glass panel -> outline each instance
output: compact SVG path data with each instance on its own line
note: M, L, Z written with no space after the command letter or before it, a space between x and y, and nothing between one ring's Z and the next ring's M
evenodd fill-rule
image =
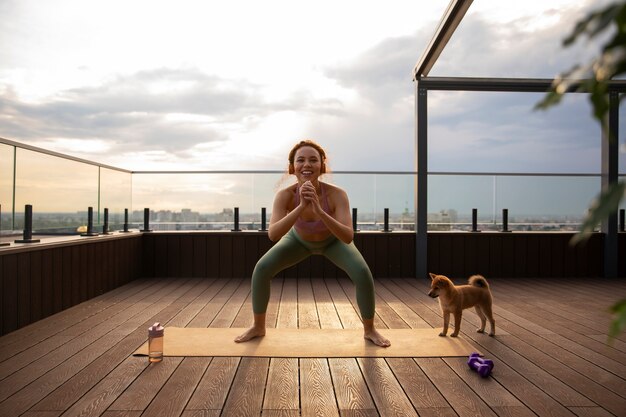
M590 111L586 94L572 94L567 96L560 105L546 111L534 111L533 107L543 96L537 93L465 92L429 91L428 110L429 114L428 125L429 136L428 143L429 172L459 172L572 173L599 173L601 165L601 133L599 124L589 115Z
M239 208L239 225L241 229L256 229L260 228L261 207L266 207L268 223L274 195L281 183L282 174L137 174L133 175L133 214L132 219L138 227L143 224L143 208L151 208L151 229L156 230L182 230L211 229L228 230L233 228L233 215L235 206Z
M502 230L502 209L508 209L508 230L578 230L581 222L591 202L600 189L600 177L554 176L484 176L442 175L430 174L429 179L429 230L471 230L472 209L477 208L478 215L479 230Z
M14 147L6 144L0 144L0 203L1 207L0 226L0 230L3 233L10 233L13 228L13 218L12 214L13 200L13 187L14 165Z
M109 215L109 230L112 231L123 229L124 219L124 209L129 209L129 218L132 205L132 178L130 173L103 168L100 168L100 209L99 224L104 224L104 209L108 207Z
M18 148L16 164L16 214L15 229L23 230L24 206L30 203L33 207L33 230L37 233L75 233L78 227L87 225L87 207L93 207L95 223L98 207L98 167L91 165Z
M326 176L323 180L340 187L346 191L350 200L351 208L357 208L357 227L361 230L382 230L384 226L384 209L389 208L389 228L393 230L414 230L415 221L414 216L414 175L404 174L341 174L333 173Z

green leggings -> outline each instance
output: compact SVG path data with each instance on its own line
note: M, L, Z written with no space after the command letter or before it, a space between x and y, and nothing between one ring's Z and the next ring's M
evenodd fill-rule
M273 277L283 270L298 263L313 254L323 255L348 274L355 285L357 300L362 319L373 319L375 312L375 300L373 276L367 264L353 242L346 244L333 236L318 242L307 241L302 239L293 228L285 235L263 256L259 260L254 269L252 277L252 297L253 311L256 315L265 313L269 302L271 281Z

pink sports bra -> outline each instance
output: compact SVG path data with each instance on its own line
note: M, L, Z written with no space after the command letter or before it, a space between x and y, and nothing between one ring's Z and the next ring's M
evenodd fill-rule
M314 234L328 231L328 229L324 223L320 220L308 221L298 218L294 224L295 228L302 231L306 233ZM321 197L321 202L322 208L325 212L330 214L330 210L327 197L325 192L325 188L320 181ZM294 199L294 206L298 206L300 202L299 189L298 184L296 187Z

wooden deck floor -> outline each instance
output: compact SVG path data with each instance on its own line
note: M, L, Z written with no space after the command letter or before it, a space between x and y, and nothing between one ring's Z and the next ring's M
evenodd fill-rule
M498 335L494 339L474 332L478 317L470 310L465 315L461 334L496 362L492 377L483 380L466 366L464 358L269 359L265 358L167 358L156 366L148 366L146 359L131 356L146 339L148 325L158 320L169 326L207 327L247 327L251 318L248 280L202 279L154 279L137 281L0 338L0 416L189 416L472 416L626 416L626 335L622 334L612 345L607 345L608 306L626 295L626 282L605 280L543 281L536 279L492 279ZM353 286L348 279L274 280L268 320L269 326L286 327L359 328L360 322L356 312ZM381 328L424 328L442 326L438 304L426 295L426 280L386 279L377 281L377 325Z

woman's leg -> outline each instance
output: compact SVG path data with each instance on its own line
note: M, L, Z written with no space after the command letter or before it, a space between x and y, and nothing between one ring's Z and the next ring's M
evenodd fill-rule
M336 265L347 273L355 285L357 301L364 327L364 337L370 340L377 345L385 347L390 346L389 340L382 336L374 327L375 305L375 297L373 276L366 262L356 247L353 242L346 244L337 239L324 250L323 254Z
M310 251L292 236L293 229L277 242L265 255L260 258L255 267L252 275L251 284L251 293L254 317L254 323L252 327L234 340L237 342L244 342L256 337L265 335L265 323L266 311L270 296L271 280L281 271L291 266L296 264L310 255Z

